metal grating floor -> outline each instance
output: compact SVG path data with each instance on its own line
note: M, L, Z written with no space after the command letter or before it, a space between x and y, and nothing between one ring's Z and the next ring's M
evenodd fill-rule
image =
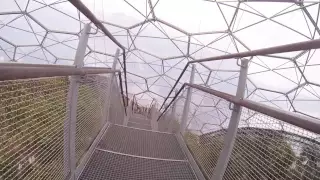
M108 150L121 153L139 156L167 159L185 160L186 158L180 147L176 138L173 134L169 134L165 133L142 130L115 125L110 125L110 126L99 143L97 147L100 149Z
M150 119L146 119L137 117L132 117L128 120L131 122L142 124L149 125L151 125L151 120Z
M189 163L180 147L176 138L173 134L164 133L138 129L115 125L110 125L106 131L80 175L78 180L149 180L195 180L197 179Z
M170 161L162 160L148 159L117 154L103 151L99 150L95 150L93 154L86 167L79 178L79 180L129 180L127 179L136 180L189 180L195 180L196 178L192 170L189 165L187 161Z
M129 127L138 128L139 129L152 130L152 129L151 125L147 125L138 123L131 122L129 121L127 125Z

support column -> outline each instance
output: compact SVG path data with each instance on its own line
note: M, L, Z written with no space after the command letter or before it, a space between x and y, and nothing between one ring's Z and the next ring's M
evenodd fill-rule
M158 123L157 119L159 114L156 112L158 111L155 106L152 106L151 109L151 126L152 130L157 131L158 131ZM154 100L155 102L155 99Z
M180 130L179 130L182 135L182 137L184 133L186 128L187 122L189 111L191 99L192 92L192 88L190 87L186 87L188 88L187 90L187 94L185 103L182 117L181 121ZM194 79L195 69L196 65L194 64L192 64L192 69L190 77L190 79L189 83L192 84L194 83Z
M178 97L177 100L173 102L172 109L169 120L168 128L168 132L172 133L174 128L173 126L175 125L174 121L177 119L175 119L176 109L176 104L179 99ZM176 96L178 92L178 91L176 89L175 94Z
M224 138L224 145L219 157L218 161L214 170L213 175L210 180L222 180L228 164L233 148L237 132L238 125L240 120L242 106L234 105L227 132ZM248 68L248 60L242 60L241 63L240 70L240 74L238 82L238 86L236 94L237 99L243 99L245 90L247 76Z
M64 123L64 168L65 178L69 178L68 177L70 171L70 179L75 180L76 159L76 155L75 144L76 137L77 105L78 96L79 82L80 76L71 76L69 80L70 80L69 88L67 98L67 117ZM82 68L84 65L84 59L88 42L89 35L91 27L89 24L86 24L82 30L75 57L74 64L77 68Z
M127 109L127 113L124 117L123 125L126 126L127 126L130 116L131 118L132 112L132 99L128 104Z
M107 93L108 93L106 98L108 99L106 100L104 106L105 108L103 112L103 118L104 122L102 123L107 123L105 122L110 121L109 119L110 109L111 101L113 100L112 95L112 87L114 84L115 73L112 73L110 76L109 83L108 81ZM118 64L118 59L120 51L121 50L117 49L115 54L114 59L112 66L112 70L116 70L117 62Z

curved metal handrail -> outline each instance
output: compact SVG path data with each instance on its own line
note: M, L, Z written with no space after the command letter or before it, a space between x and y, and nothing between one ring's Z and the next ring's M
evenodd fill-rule
M118 76L120 84L120 93L122 94L122 98L124 107L125 114L127 114L125 106L125 101L122 83L121 72L120 70L113 70L109 68L98 68L94 67L94 68L89 67L77 68L75 66L53 65L38 65L13 63L9 64L10 63L0 64L0 81L9 80L25 79L45 77L64 76L78 75L95 74L96 74L118 73Z
M182 86L168 105L165 109L160 115L157 120L158 122L161 117L167 110L185 87L186 86L188 86L196 89L213 95L226 100L237 105L253 110L266 115L280 120L290 124L307 130L315 133L320 134L320 121L314 118L309 117L300 115L292 112L280 110L281 109L271 107L260 103L245 99L240 99L233 95L222 92L198 85L188 83L184 83Z
M75 7L92 22L98 28L108 37L109 37L111 41L113 41L116 45L122 49L123 53L123 66L125 83L126 93L127 98L128 96L127 77L126 66L126 62L125 47L119 42L116 39L107 29L95 16L80 0L69 0L70 3ZM128 98L126 102L125 106L128 106Z
M237 59L241 58L257 56L261 56L271 54L281 53L297 51L315 49L320 48L320 39L316 39L318 40L312 40L289 44L260 49L249 51L237 53L229 54L218 56L201 59L190 61L186 64L184 68L180 74L174 85L168 94L161 106L159 110L160 111L163 107L170 95L176 87L189 65L190 64L204 62L220 60L229 59Z

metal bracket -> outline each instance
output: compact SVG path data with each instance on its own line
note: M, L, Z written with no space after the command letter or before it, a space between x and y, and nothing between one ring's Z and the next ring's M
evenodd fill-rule
M241 65L241 63L239 63L239 60L241 59L237 59L237 63L236 63L239 67L246 68L246 67Z
M239 60L242 58L238 58L236 63L239 67L246 68L248 67L246 66L242 66L240 62L239 64ZM250 61L253 57L252 55L249 60Z
M99 29L96 25L96 32L91 33L91 32L87 33L91 35L96 35L98 33ZM91 23L90 24L91 26Z
M235 111L234 105L232 108L233 103L229 102L229 109L233 111L234 109Z

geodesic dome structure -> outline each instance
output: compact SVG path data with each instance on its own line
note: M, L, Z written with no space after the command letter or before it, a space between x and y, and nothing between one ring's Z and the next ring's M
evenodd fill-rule
M149 104L154 98L161 104L170 91L177 78L188 61L227 54L247 51L319 38L319 1L267 0L240 1L224 0L209 1L195 0L129 0L109 1L103 0L84 0L82 1L125 48L128 90L132 97L134 94L140 103ZM81 30L90 21L69 2L62 0L7 0L0 5L0 62L15 62L41 64L57 64L72 65L77 47ZM319 108L320 81L318 77L319 65L319 50L308 50L304 51L250 57L246 94L247 98L286 110L297 112L313 117L320 118ZM239 68L236 58L209 62L197 63L196 68L195 83L235 95L239 73ZM93 24L85 58L85 66L111 67L116 50L118 46ZM189 80L190 66L180 81L180 85ZM120 56L118 68L123 70L124 64Z

